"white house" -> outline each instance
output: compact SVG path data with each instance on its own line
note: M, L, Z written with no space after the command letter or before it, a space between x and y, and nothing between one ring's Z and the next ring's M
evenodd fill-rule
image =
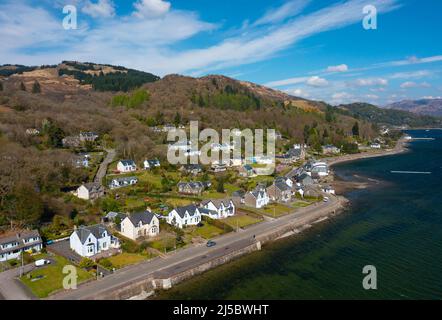
M90 226L81 226L73 231L70 237L70 248L79 255L83 257L91 257L101 252L109 250L113 248L119 248L120 246L119 240L113 236L107 229L106 227L100 224Z
M104 188L98 183L87 183L82 185L78 188L74 194L79 198L81 199L88 200L94 200L104 196Z
M130 215L125 218L121 223L121 229L120 233L124 236L133 240L136 240L141 237L153 237L159 234L159 219L152 212L148 211L142 212L137 212Z
M5 236L0 237L0 262L9 260L14 259L20 258L22 252L41 252L43 245L42 240L37 230L31 231L24 231L17 233L13 235Z
M114 189L132 185L134 185L138 183L138 178L136 177L122 177L120 178L114 178L109 185L110 190L111 189Z
M223 219L235 215L236 209L234 202L230 199L217 199L213 200L206 200L201 203L201 207L208 210L200 213L213 219Z
M318 175L319 177L323 177L328 176L329 172L327 164L324 162L312 162L308 167L308 172L310 172L310 175Z
M256 208L261 208L265 206L270 202L270 198L265 189L263 190L256 190L246 193L245 197L244 198L245 205L248 206Z
M151 160L146 160L143 162L144 168L145 170L152 169L158 167L160 167L160 163L158 159L155 159Z
M132 160L122 160L118 162L117 166L117 170L120 172L124 173L129 172L133 172L137 170L137 167L134 161Z
M194 205L187 205L189 206L180 207L173 209L168 215L166 219L167 223L175 226L181 228L192 225L198 225L201 221L201 214L198 208Z

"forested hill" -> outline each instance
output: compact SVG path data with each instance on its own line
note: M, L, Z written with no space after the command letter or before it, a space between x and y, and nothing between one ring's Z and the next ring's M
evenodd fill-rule
M30 78L34 77L38 81L40 77L43 81L50 76L54 82L56 78L60 78L61 84L65 78L76 79L80 85L91 88L97 91L130 91L143 85L150 82L158 81L161 77L146 72L130 69L124 67L91 63L83 63L71 61L64 61L60 64L35 67L36 66L10 65L6 65L0 66L0 76L8 77L16 75L26 78Z
M337 108L341 114L345 114L361 120L372 122L378 124L415 127L423 127L440 126L442 123L442 119L435 117L415 114L411 112L401 110L380 108L371 104L363 103L352 103L354 104L340 105Z

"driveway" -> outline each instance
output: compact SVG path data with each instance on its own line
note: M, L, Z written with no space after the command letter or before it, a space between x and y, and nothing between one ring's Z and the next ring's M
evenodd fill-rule
M20 268L16 268L0 273L0 301L2 297L5 300L33 300L37 299L30 291L29 289L18 280L20 273ZM24 272L30 272L35 268L35 264L29 264L24 267Z
M63 257L76 264L78 264L81 262L82 258L81 256L74 252L70 249L70 244L69 239L61 241L57 242L56 242L47 246L47 250L55 254Z
M116 155L116 151L113 149L108 149L110 150L106 150L107 154L100 166L94 179L94 182L99 183L101 184L103 179L106 175L109 164L111 164L113 161Z

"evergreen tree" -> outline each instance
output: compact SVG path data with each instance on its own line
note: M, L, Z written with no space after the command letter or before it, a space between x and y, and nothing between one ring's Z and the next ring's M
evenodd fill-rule
M0 82L0 91L3 91L4 87L3 86L3 82Z
M26 91L26 87L24 83L22 81L20 84L20 90L25 91Z
M359 123L357 122L355 122L354 126L352 128L352 132L354 136L359 136L360 132L359 134Z
M35 81L33 85L32 92L32 93L37 94L37 93L41 93L41 87L38 81Z
M177 128L181 123L181 115L177 112L174 119L174 123Z

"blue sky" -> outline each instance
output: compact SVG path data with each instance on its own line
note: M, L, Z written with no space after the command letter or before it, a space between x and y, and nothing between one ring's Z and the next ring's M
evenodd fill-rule
M361 101L382 105L398 100L442 97L442 0L348 0L344 1L296 0L225 0L221 1L205 0L0 0L0 7L0 63L17 63L29 65L54 64L64 60L88 61L121 65L155 73L161 76L172 73L200 76L208 74L222 74L242 80L256 82L302 97L326 101L333 104ZM61 10L68 4L77 8L78 29L66 31L61 24L65 16ZM363 29L363 8L369 4L377 8L377 30Z

